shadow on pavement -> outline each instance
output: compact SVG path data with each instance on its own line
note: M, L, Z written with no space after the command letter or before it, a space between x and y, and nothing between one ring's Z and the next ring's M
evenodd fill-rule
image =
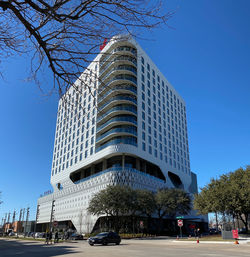
M27 257L51 257L61 255L65 255L70 254L77 253L80 251L76 251L76 247L72 246L67 246L63 244L49 245L43 244L45 243L31 241L31 242L27 241L13 240L1 240L0 238L0 256L3 257L10 257L14 256Z

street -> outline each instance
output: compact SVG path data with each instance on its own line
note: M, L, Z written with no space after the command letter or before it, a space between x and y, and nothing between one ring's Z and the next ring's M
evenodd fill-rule
M77 257L79 256L92 257L164 257L168 256L170 257L215 257L250 257L250 244L245 244L235 245L231 243L227 244L220 244L202 243L198 244L181 242L173 242L173 240L160 239L146 240L123 240L119 246L113 245L104 246L100 245L91 246L85 241L81 241L62 243L50 245L46 245L42 242L17 240L11 239L0 239L0 257L7 257L17 256L24 257L49 257L58 256Z

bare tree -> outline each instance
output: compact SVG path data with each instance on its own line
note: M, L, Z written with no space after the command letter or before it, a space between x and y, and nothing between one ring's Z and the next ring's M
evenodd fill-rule
M105 38L110 39L113 35L121 33L133 34L137 28L145 28L149 29L166 22L172 16L173 12L164 13L161 0L50 0L0 0L0 61L4 57L12 55L18 52L28 54L31 60L31 79L35 80L38 85L41 86L41 74L39 71L46 71L46 76L49 80L54 79L54 83L49 92L58 92L60 96L65 93L69 87L74 83L99 51L99 48Z

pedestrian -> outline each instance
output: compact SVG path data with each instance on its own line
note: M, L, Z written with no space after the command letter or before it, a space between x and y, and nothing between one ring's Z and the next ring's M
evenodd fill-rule
M58 231L56 230L54 238L54 243L58 243L59 238L58 237Z
M47 229L45 236L45 244L48 244L49 242L49 231Z
M200 229L199 227L197 230L197 237L200 238L201 234Z
M52 245L52 231L50 231L49 234L49 241Z

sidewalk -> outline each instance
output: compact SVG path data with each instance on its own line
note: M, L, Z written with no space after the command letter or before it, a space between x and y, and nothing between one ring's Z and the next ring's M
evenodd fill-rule
M201 244L232 244L230 245L234 244L234 241L211 241L205 240L207 241L202 241L202 239L200 239L199 242ZM190 240L186 239L188 240L172 240L172 242L177 243L182 243L193 244L197 244L197 241L195 240ZM250 243L250 239L242 239L238 240L239 244L245 244Z

